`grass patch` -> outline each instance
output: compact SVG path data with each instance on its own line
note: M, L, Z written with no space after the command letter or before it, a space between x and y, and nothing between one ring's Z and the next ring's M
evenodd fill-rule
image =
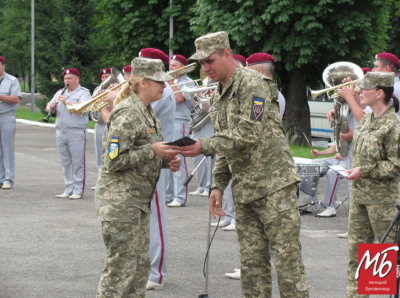
M32 121L43 122L43 120L46 116L42 113L38 112L31 113L30 107L19 107L16 112L16 117L20 119L23 119ZM312 159L316 159L311 155L310 148L307 146L299 146L291 144L290 145L290 149L293 157L298 157ZM94 122L90 120L88 125L87 127L94 130L95 124ZM56 118L54 117L50 117L49 122L54 124ZM326 149L325 148L317 147L312 148L316 149L321 151ZM331 156L327 156L325 157L329 157ZM320 158L322 157L318 157L316 158ZM330 155L333 156L335 155Z
M311 155L311 151L309 147L310 146L301 146L290 144L290 148L292 155L292 156L297 157L312 159L321 158L332 157L336 155L336 154L325 156L314 157ZM313 149L316 149L320 151L327 149L325 148L317 147L313 147Z
M19 107L16 112L16 118L39 122L44 122L43 119L47 116L43 114L42 113L38 112L31 113L30 107ZM94 129L95 125L95 123L91 120L90 119L87 128L92 129ZM50 117L48 124L49 123L50 123L54 124L56 119L55 117ZM84 114L83 118L86 115Z

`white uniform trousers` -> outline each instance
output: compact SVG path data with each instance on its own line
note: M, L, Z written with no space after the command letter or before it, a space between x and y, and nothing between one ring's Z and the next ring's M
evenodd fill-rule
M188 177L188 171L187 162L186 158L181 155L177 155L181 158L181 162L180 169L176 172L170 172L169 177L169 182L166 191L166 202L176 201L184 205L186 204L188 193L188 186L184 186L183 184ZM180 139L186 136L188 136L189 132L189 125L182 123L176 123L174 133L174 140Z
M225 221L231 224L235 224L235 212L233 198L231 184L232 186L232 180L230 180L228 185L224 191L223 197L224 207L223 206L224 211L226 214L224 221Z
M95 148L96 160L97 168L97 172L99 173L102 161L102 138L104 130L105 130L106 124L107 123L103 122L101 123L96 123L95 128L94 138Z
M161 284L165 283L166 274L167 268L166 269L167 261L167 231L165 199L165 192L170 170L168 169L162 169L159 180L156 187L156 192L151 202L150 227L150 251L151 269L149 277L150 281Z
M57 129L56 134L56 138L61 164L63 169L65 188L64 193L69 194L83 195L84 191L86 170L85 165L85 156L87 137L87 129L71 129L63 130Z
M211 164L211 157L207 157L206 161L201 164L196 173L198 180L198 185L197 190L201 193L209 187L210 178ZM196 140L202 138L207 137L211 137L214 133L213 125L210 119L197 131L193 132L192 138ZM195 167L199 166L198 165L205 156L201 154L193 158Z
M14 183L15 169L15 164L14 145L16 128L16 124L15 111L6 113L0 114L0 183L9 183L12 187Z
M335 208L335 205L340 181L343 177L336 172L331 169L329 169L326 174L327 182L325 192L323 203L328 206ZM348 156L340 161L335 159L328 160L325 162L329 165L340 165L346 169L350 169L350 165L351 155L349 150ZM351 181L349 179L347 182L347 192L348 198L350 195L351 185Z

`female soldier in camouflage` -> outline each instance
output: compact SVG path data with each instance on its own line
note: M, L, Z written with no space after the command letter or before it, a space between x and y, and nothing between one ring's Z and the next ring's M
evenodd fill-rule
M351 201L349 220L349 241L348 245L349 255L348 280L346 298L359 297L368 297L368 295L358 295L358 282L354 279L358 265L358 243L373 243L375 237L379 242L397 212L395 204L400 202L399 186L400 168L400 117L394 112L398 110L398 99L394 99L395 110L390 103L390 98L393 92L394 78L394 73L382 72L370 72L365 75L364 79L359 85L361 92L360 96L361 104L369 106L373 112L364 116L355 130L353 141L351 170L346 171L349 175L347 179L352 180ZM394 231L386 239L386 243L394 243Z
M176 156L179 152L179 147L163 145L160 124L150 104L161 98L165 87L164 81L168 81L171 77L164 72L162 61L157 59L135 58L132 62L132 74L129 83L125 85L114 102L115 106L109 116L103 138L103 149L102 162L95 195L97 214L102 223L102 233L107 252L106 264L102 274L96 297L113 297L117 298L134 297L144 297L146 284L150 270L149 247L149 206L155 190L161 167L169 167L173 171L177 171L180 166L180 159Z

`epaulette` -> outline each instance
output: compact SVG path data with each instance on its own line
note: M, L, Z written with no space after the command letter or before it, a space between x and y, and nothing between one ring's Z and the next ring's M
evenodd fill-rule
M81 86L82 89L89 92L89 89L86 88Z

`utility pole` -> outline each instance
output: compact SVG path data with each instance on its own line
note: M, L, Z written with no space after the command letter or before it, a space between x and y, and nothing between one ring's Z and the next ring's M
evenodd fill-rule
M34 95L35 90L34 81L34 0L31 0L31 113L34 113L35 102Z

